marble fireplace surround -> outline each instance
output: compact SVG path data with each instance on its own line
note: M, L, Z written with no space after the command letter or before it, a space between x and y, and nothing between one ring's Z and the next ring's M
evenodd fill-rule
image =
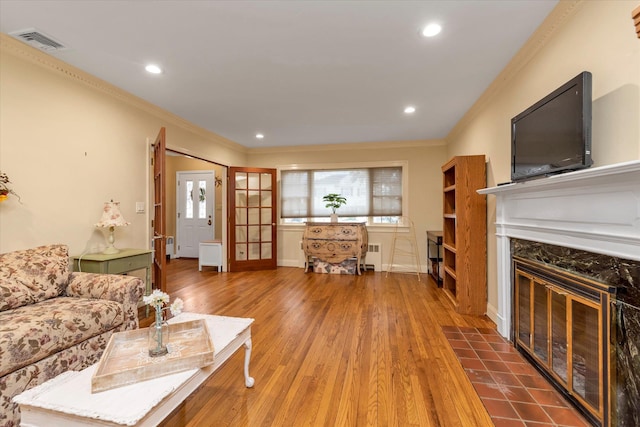
M507 339L511 339L512 296L511 243L512 238L544 243L631 260L640 261L640 160L599 167L518 183L510 184L479 190L479 194L496 195L496 215L498 307L488 305L487 313L496 321L498 332Z

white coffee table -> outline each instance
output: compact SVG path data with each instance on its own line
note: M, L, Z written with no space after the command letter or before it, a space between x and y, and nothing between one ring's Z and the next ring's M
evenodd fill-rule
M251 325L255 319L217 316L191 313L183 313L169 321L173 323L190 320L205 319L214 344L215 355L214 364L201 369L195 369L158 378L93 394L91 392L91 377L96 367L94 365L82 371L68 371L41 385L26 391L15 397L14 401L20 405L22 426L124 426L155 426L165 418L216 371L222 364L242 346L245 347L244 375L246 387L253 387L254 379L249 376L249 365L252 345L251 338Z

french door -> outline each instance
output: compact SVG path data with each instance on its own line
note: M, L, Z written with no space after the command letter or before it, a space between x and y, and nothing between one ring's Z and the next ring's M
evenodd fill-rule
M153 172L154 194L153 242L154 255L153 266L153 279L154 287L166 293L166 278L165 273L166 257L166 215L165 211L166 201L165 158L166 141L165 136L165 128L162 127L154 143L153 150Z
M277 268L277 218L276 169L229 167L228 193L229 203L229 217L228 224L229 230L228 267L229 271L243 271L273 269Z

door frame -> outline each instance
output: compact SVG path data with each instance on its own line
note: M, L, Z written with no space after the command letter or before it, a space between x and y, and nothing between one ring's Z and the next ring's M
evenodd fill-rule
M165 177L166 171L165 153L166 149L166 130L162 126L152 146L152 184L153 218L151 225L153 232L152 238L153 260L152 259L153 282L154 288L166 292L166 217L166 181Z
M221 179L221 198L220 196L221 208L220 216L221 222L220 226L221 228L222 254L222 271L228 271L228 258L227 254L228 238L228 185L229 166L222 163L216 162L187 151L183 148L174 147L169 145L165 145L165 150L183 156L203 161L223 168L219 176ZM153 195L153 181L151 178L151 192ZM153 201L151 198L151 206L153 206Z

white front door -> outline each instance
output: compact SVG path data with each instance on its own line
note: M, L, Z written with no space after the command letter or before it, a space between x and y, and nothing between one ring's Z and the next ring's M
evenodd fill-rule
M214 200L215 196L214 179L214 171L179 171L177 175L176 183L177 205L177 257L199 258L199 243L203 241L212 240L214 236Z

